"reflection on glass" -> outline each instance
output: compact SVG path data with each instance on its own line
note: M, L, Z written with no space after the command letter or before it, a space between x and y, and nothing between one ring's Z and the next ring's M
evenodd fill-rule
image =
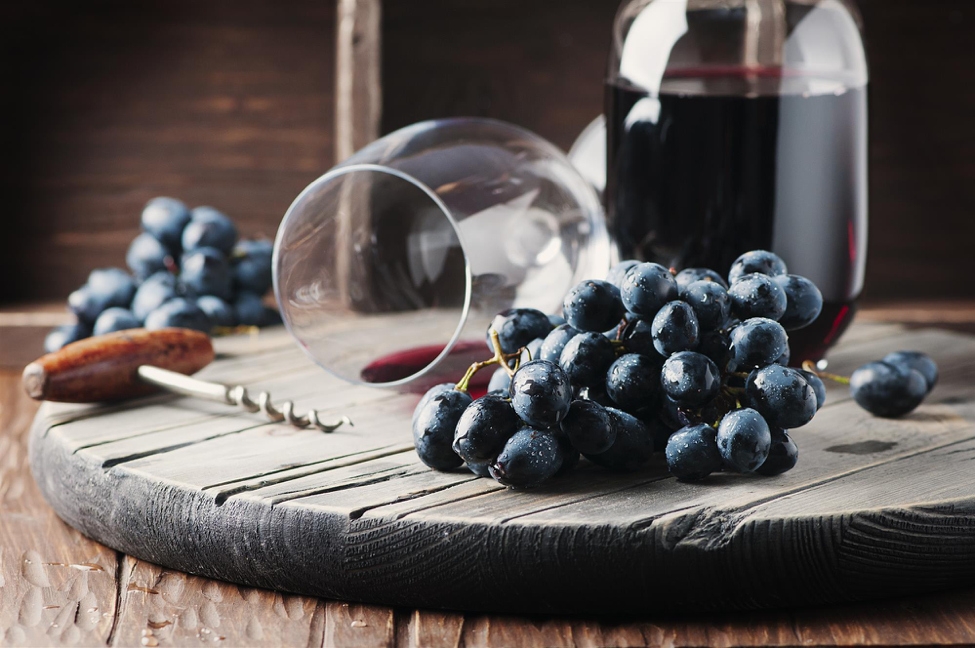
M770 249L783 256L792 271L818 283L828 304L821 319L809 329L793 336L793 360L819 359L852 319L855 301L862 289L865 263L867 210L867 69L855 9L841 0L638 0L624 3L616 19L606 99L607 175L605 198L610 230L624 258L636 257L674 267L709 266L724 273L739 254L750 249Z
M482 119L453 119L415 124L380 139L315 181L293 203L282 222L275 245L275 291L285 323L296 340L314 360L334 374L349 381L421 389L448 374L460 375L472 359L488 355L483 336L491 317L502 309L524 306L557 313L566 290L587 275L604 272L609 262L609 244L597 195L553 145L527 131L502 122Z

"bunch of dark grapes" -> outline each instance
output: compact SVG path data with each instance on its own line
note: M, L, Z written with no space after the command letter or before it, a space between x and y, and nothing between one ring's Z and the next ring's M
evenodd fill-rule
M68 308L76 317L76 322L53 330L45 339L45 349L52 353L66 344L91 336L140 327L151 329L178 327L210 332L221 327L264 326L281 322L277 311L264 305L263 298L272 284L271 264L272 242L265 240L240 240L234 222L214 208L205 206L189 209L181 201L166 197L157 197L148 202L141 215L141 232L129 246L125 259L130 272L117 268L96 269L89 274L88 282L68 297Z
M533 487L576 465L581 457L613 471L635 471L647 466L655 450L664 452L669 471L681 481L698 481L719 470L773 476L794 468L799 452L789 432L808 424L826 401L825 385L815 370L789 368L788 332L810 325L820 314L823 302L819 289L807 278L788 274L784 261L771 252L753 251L739 257L726 279L712 270L694 268L676 272L653 263L626 261L614 267L605 281L591 280L579 284L564 298L564 321L531 309L514 309L500 313L488 328L488 345L495 357L474 365L458 383L438 385L426 393L413 414L414 444L421 460L433 469L448 470L462 466L514 488ZM486 395L474 401L468 393L469 379L479 370L497 364ZM919 376L928 368L922 354L905 354L898 362ZM886 362L896 374L901 371L889 357Z

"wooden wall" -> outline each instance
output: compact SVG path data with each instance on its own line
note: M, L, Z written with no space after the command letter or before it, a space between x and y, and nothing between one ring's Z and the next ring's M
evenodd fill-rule
M332 164L332 132L335 4L329 0L147 0L136 2L123 0L0 2L0 99L2 103L0 181L5 198L0 236L0 301L65 297L95 267L124 264L125 247L138 230L139 213L146 200L159 194L177 196L192 205L212 204L235 218L244 234L273 236L282 215L299 191Z
M237 218L246 234L272 234L293 196L332 163L332 131L335 5L333 0L146 0L38 1L0 5L0 182L5 196L0 237L0 302L66 296L95 266L120 265L143 203L154 194L173 194L193 204L211 203ZM975 233L975 6L970 0L861 0L873 77L871 92L871 237L867 292L871 298L975 297L975 254L969 249ZM601 109L603 75L615 0L386 0L383 9L383 131L427 118L463 114L487 115L519 123L565 147Z

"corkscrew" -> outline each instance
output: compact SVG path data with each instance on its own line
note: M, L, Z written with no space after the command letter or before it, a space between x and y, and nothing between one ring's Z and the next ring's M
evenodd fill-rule
M135 329L86 339L66 346L60 351L43 356L25 368L22 381L29 396L38 400L82 403L120 400L145 395L159 389L178 394L236 406L250 413L262 412L270 421L277 423L286 422L298 428L314 427L325 433L331 433L343 425L354 425L346 415L332 423L323 422L318 411L313 409L304 415L295 414L293 401L287 401L276 407L267 391L260 392L255 402L246 387L205 381L189 376L210 363L214 357L212 345L205 334L183 329L165 329L158 331Z
M312 409L305 415L299 416L294 413L294 402L289 400L283 403L280 410L273 405L270 394L266 391L259 392L257 401L252 400L246 387L239 385L228 385L200 380L175 372L144 364L136 369L140 379L172 393L238 406L250 413L263 412L270 421L277 423L285 421L298 428L313 426L325 433L331 433L344 424L354 425L347 416L343 416L334 423L328 424L321 421L317 410Z

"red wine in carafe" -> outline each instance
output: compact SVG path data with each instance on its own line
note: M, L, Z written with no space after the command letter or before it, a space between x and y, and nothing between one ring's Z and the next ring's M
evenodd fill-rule
M657 95L623 85L607 85L607 186L605 195L610 228L623 258L637 258L677 268L708 267L725 274L739 254L754 249L770 249L785 258L791 272L809 277L821 288L827 305L821 318L808 329L790 333L793 362L820 358L851 321L855 302L862 289L866 235L866 89L822 80L785 78L780 70L765 71L764 83L752 84L756 71L729 71L708 76L689 73L665 79Z

